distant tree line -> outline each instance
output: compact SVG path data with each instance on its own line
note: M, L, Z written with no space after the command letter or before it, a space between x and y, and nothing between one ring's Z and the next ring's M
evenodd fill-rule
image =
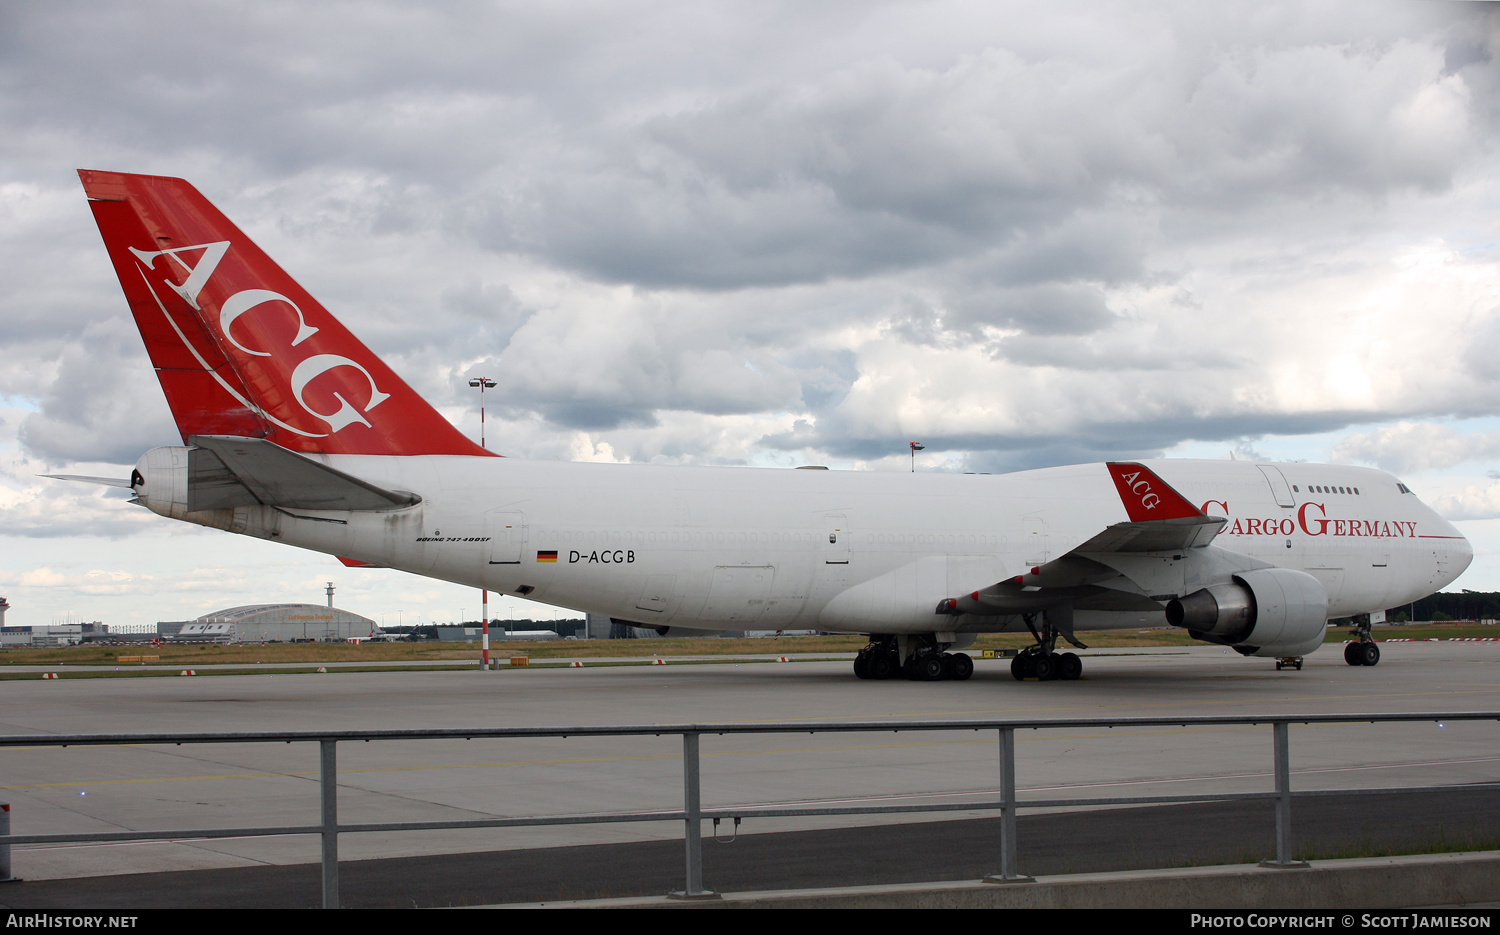
M1500 592L1485 592L1464 590L1460 592L1438 592L1411 604L1401 605L1387 610L1387 621L1392 622L1404 622L1412 620L1463 620L1500 619Z

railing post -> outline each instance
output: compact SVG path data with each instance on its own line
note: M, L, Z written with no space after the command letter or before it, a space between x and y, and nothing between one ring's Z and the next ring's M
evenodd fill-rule
M1307 862L1293 860L1291 842L1291 800L1289 754L1289 722L1276 720L1273 725L1274 769L1277 796L1275 813L1276 835L1276 859L1262 861L1260 866L1281 869L1309 867Z
M321 820L322 901L324 909L339 909L337 803L336 754L336 740L324 739L319 741L320 748Z
M0 882L9 882L13 880L11 869L11 844L0 844ZM11 835L10 820L10 804L6 802L0 802L0 836L7 836Z
M683 737L684 799L686 862L686 883L684 891L670 893L671 898L686 899L706 899L719 898L715 892L704 890L702 880L702 851L699 746L700 734L695 731L685 731Z
M999 757L1002 810L1001 817L1001 869L999 874L985 877L985 882L1000 883L1034 882L1034 878L1019 874L1016 869L1016 812L1017 802L1015 772L1014 727L1000 727L999 732Z

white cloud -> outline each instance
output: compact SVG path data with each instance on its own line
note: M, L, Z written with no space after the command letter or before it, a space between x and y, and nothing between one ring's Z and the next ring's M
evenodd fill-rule
M1334 447L1334 460L1370 463L1397 474L1409 474L1451 467L1468 462L1500 459L1500 431L1461 434L1448 426L1433 422L1413 423L1404 421L1369 432L1349 435Z
M1500 518L1500 484L1490 484L1486 486L1474 485L1466 486L1462 493L1442 496L1433 501L1432 506L1447 519L1456 521Z

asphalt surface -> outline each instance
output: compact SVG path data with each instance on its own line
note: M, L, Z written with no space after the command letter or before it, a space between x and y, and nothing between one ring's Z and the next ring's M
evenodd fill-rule
M344 905L353 908L419 908L666 894L683 886L684 850L680 841L641 842L352 861L341 864L340 885ZM704 842L705 886L726 892L978 879L998 870L999 819L966 820L739 836L733 843ZM1274 819L1270 803L1208 803L1022 816L1018 820L1018 862L1021 872L1038 875L1252 862L1274 855ZM1323 858L1500 847L1500 796L1492 791L1458 790L1432 793L1325 796L1298 800L1294 805L1294 848L1298 855ZM321 902L319 865L305 864L124 875L0 884L0 909L90 911L190 908L316 908Z
M1349 668L1337 653L1319 652L1298 672L1211 648L1087 655L1085 681L1066 683L1015 683L1004 662L982 662L964 683L860 682L843 662L520 670L507 673L402 671L326 676L265 673L201 678L0 681L0 733L540 726L736 721L790 726L805 720L1121 717L1144 715L1345 713L1356 723L1292 726L1292 788L1335 791L1441 784L1455 789L1422 795L1320 796L1296 800L1294 847L1313 858L1500 848L1500 795L1463 786L1500 780L1500 738L1494 721L1363 724L1359 713L1500 711L1500 643L1397 643L1375 668ZM317 749L312 744L155 745L0 750L0 793L18 833L242 827L317 821ZM345 822L441 820L679 808L682 794L681 743L647 734L597 740L405 741L340 746L339 817ZM684 859L680 822L341 835L341 892L352 907L440 906L660 894L681 888ZM27 882L0 884L0 905L18 909L308 907L321 902L316 838L303 835L91 845L30 845L13 848L13 870ZM748 808L993 800L997 783L995 737L971 732L819 735L792 733L703 739L704 805ZM976 879L998 870L998 834L991 813L974 812L934 822L921 815L750 820L734 844L705 843L705 883L721 891ZM1264 791L1272 785L1268 727L1171 726L1144 728L1024 731L1017 734L1018 786L1024 799ZM1259 802L1021 814L1020 870L1040 874L1252 862L1273 854L1271 805Z

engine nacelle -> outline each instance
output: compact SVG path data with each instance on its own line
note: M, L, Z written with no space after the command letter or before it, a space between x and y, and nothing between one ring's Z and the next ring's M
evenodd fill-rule
M688 637L688 638L717 636L725 632L723 628L706 629L687 627L680 625L655 625L627 619L610 617L611 624L623 625L638 629L651 630L660 636Z
M1247 572L1234 576L1232 582L1216 584L1170 602L1165 610L1169 624L1185 628L1200 639L1233 647L1242 654L1279 657L1307 655L1322 644L1326 631L1328 597L1321 583L1311 575L1291 569L1275 568Z

